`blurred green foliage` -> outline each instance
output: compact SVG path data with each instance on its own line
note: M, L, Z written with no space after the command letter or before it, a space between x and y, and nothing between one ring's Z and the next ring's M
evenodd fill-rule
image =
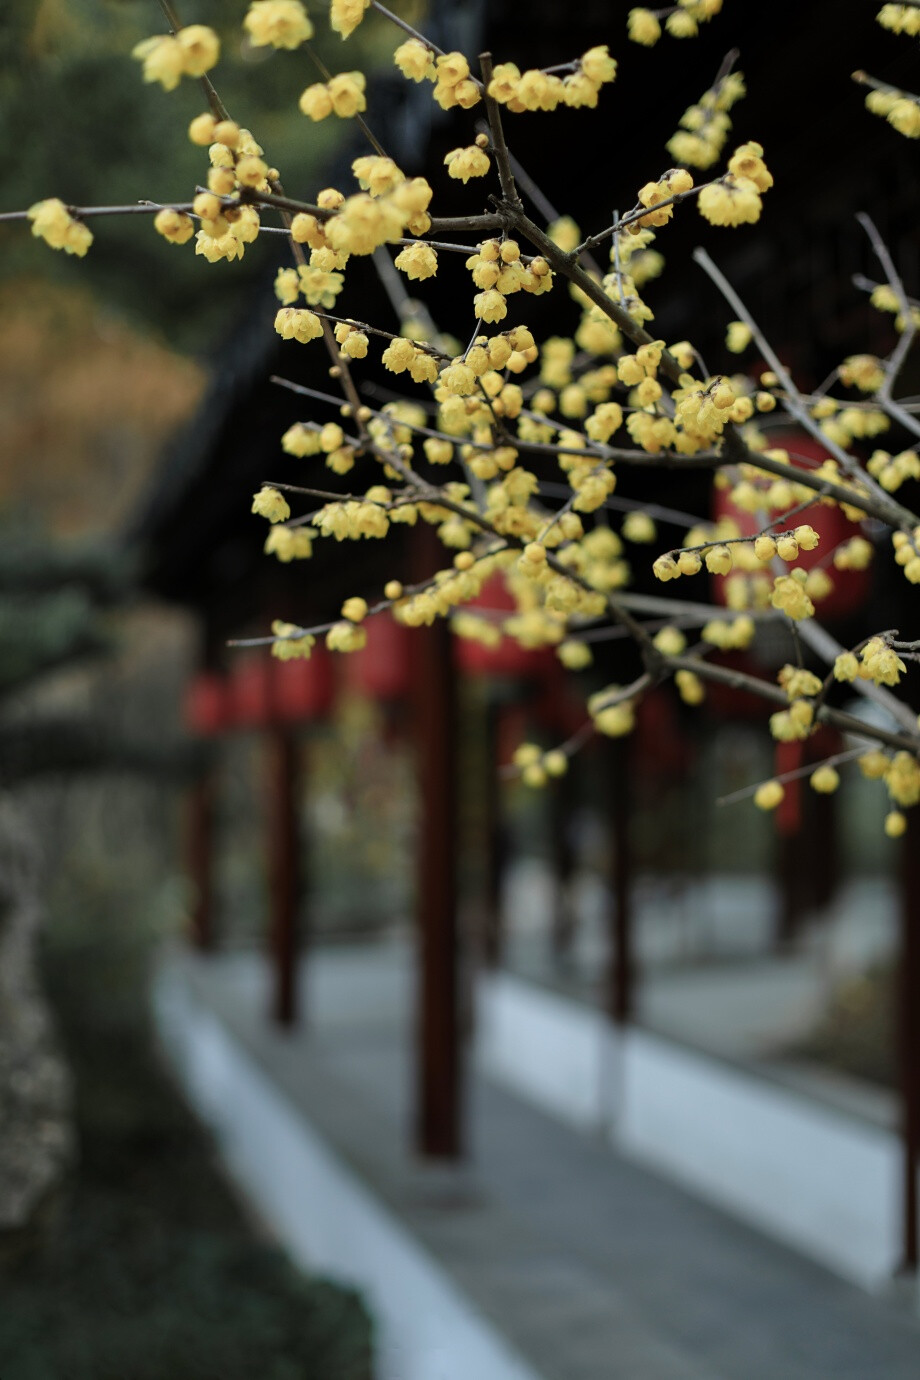
M129 56L134 44L166 27L156 0L7 0L0 24L0 114L7 149L16 151L4 166L2 211L24 209L38 200L55 195L72 205L130 204L141 200L188 201L207 176L207 152L188 142L187 124L207 106L198 83L187 79L172 93L142 82L140 65ZM0 275L35 273L88 284L134 320L154 326L180 348L205 349L245 307L248 286L265 278L284 253L282 238L264 236L239 263L210 265L194 254L194 244L170 246L155 233L147 216L101 218L93 223L95 242L85 260L76 261L36 243L22 224L0 225ZM232 116L254 133L292 196L312 197L334 151L352 132L342 121L311 122L298 112L297 97L320 74L308 53L253 49L243 41L241 25L247 0L177 0L180 19L211 24L222 38L222 56L212 78ZM349 42L347 68L373 66L393 48L392 29L369 23ZM317 23L316 52L336 72L342 65L339 40L323 21Z
M207 1380L371 1380L370 1325L364 1308L353 1292L297 1274L278 1249L259 1238L216 1169L212 1146L163 1075L146 1026L145 979L152 929L138 920L132 887L113 887L111 878L71 868L68 896L53 898L45 948L46 977L75 1081L79 1154L74 1176L30 1248L0 1262L0 1375L7 1380Z

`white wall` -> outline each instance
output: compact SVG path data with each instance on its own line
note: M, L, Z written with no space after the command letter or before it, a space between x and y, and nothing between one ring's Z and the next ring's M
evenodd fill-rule
M193 1105L217 1136L228 1168L297 1264L359 1287L372 1313L376 1330L376 1373L380 1380L541 1380L467 1302L441 1269L338 1159L289 1100L279 1093L224 1026L192 1000L180 980L166 969L155 986L154 1011L162 1043Z
M658 1167L702 1195L863 1286L874 1289L890 1281L899 1257L900 1150L896 1136L644 1031L631 1029L617 1039L603 1016L505 973L483 977L478 992L477 1059L482 1070L557 1116L585 1128L608 1128L613 1143L636 1159Z

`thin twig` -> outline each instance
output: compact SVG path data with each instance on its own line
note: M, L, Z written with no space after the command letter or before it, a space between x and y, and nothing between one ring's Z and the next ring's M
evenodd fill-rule
M485 52L478 55L483 78L483 96L491 134L491 144L495 159L503 196L506 203L514 209L523 209L515 183L503 130L500 107L487 90L492 79L492 62L491 53Z

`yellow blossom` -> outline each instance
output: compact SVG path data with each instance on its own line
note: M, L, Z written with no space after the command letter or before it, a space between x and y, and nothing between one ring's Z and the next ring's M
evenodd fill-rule
M27 212L33 236L43 238L50 247L81 257L85 255L93 240L92 234L88 227L71 216L63 202L56 198L50 198L32 205Z
M892 686L898 684L901 674L906 673L906 665L892 648L880 638L874 636L864 647L861 654L862 666L859 674L881 685Z
M693 672L686 670L678 670L675 674L675 683L681 698L684 702L692 706L702 703L705 698L705 688L701 679Z
M270 46L291 50L296 49L303 42L313 36L313 26L300 0L252 0L243 23L253 46Z
M581 69L585 76L593 83L597 85L611 82L615 79L617 70L617 63L609 54L607 44L592 48L582 55L580 62Z
M326 635L326 645L329 650L347 653L359 651L367 644L367 633L366 629L346 620L344 620L333 625Z
M685 649L687 644L685 634L675 627L669 625L660 629L653 637L653 642L658 651L667 656L679 656Z
M556 654L561 662L567 669L574 670L582 669L590 665L593 659L591 649L587 643L575 640L569 640L560 644L556 650Z
M891 760L885 775L885 783L891 798L898 805L907 807L915 805L920 801L920 765L913 755L905 751L899 751Z
M696 200L700 214L712 224L719 226L733 226L756 222L760 216L763 205L755 182L745 178L736 178L728 175L719 182L704 187Z
M857 759L861 772L866 779L880 779L885 776L889 768L890 760L886 754L879 749L873 749L863 754Z
M191 77L200 78L215 66L219 58L220 44L216 33L208 26L197 24L178 29L176 37L183 55L183 73Z
M729 574L733 566L733 558L731 548L723 544L719 544L708 549L704 554L704 558L707 570L711 573L721 575Z
M643 8L634 8L628 14L628 35L631 41L646 46L653 46L661 36L661 25L655 14L650 10Z
M326 84L326 89L334 113L341 118L349 118L366 110L365 87L365 78L363 73L359 71L339 73ZM305 109L303 103L307 92L301 98L301 110Z
M771 605L794 620L799 620L814 616L814 605L804 589L804 582L807 577L806 572L799 567L788 575L776 577L771 598Z
M370 0L331 0L330 13L330 24L333 31L338 32L344 40L356 29L363 19L365 10L370 5Z
M310 86L303 91L299 99L299 108L302 113L315 121L319 121L329 116L333 109L331 96L327 86L321 83L317 83Z
M309 558L312 554L313 533L302 527L292 528L278 525L272 527L263 546L264 554L273 555L284 564L293 560Z
M159 82L166 91L176 89L185 71L185 55L177 38L172 35L157 35L140 42L132 49L132 56L143 63L143 81L148 82Z
M188 134L190 141L194 144L206 147L215 141L215 129L217 123L214 116L209 112L205 112L192 120L188 128Z
M729 351L736 353L742 353L750 343L752 336L750 328L746 323L739 321L733 321L728 325L726 336L726 345Z
M267 518L269 522L274 523L286 521L290 516L290 508L283 496L277 489L269 486L264 486L254 495L251 509L253 513Z
M194 235L195 231L194 223L188 215L169 208L165 208L158 212L154 219L154 229L171 243L184 244Z
M840 783L840 776L833 766L825 764L817 769L810 777L810 784L815 791L821 794L829 794L836 791Z
M728 162L729 171L736 179L745 179L753 183L758 192L765 193L773 184L773 178L763 161L763 147L755 141L749 141L738 148Z
M274 619L271 627L277 641L272 643L271 654L278 659L284 661L300 658L308 659L316 640L313 635L300 633L296 625Z
M437 254L428 245L417 243L406 246L395 259L395 266L404 272L410 280L424 280L436 274L438 265Z
M654 521L648 514L640 510L634 510L625 516L621 530L624 538L635 543L647 543L655 540L657 533Z
M341 610L343 617L354 624L361 623L368 613L368 606L366 600L359 596L354 596L345 600Z
M392 341L383 353L382 358L383 365L392 372L397 373L405 372L416 353L416 348L412 341L401 337Z
M309 427L302 423L295 423L283 435L281 441L282 448L286 453L299 457L303 457L317 454L321 448L319 430L314 426Z
M504 296L494 288L475 295L474 300L474 313L476 317L488 323L501 321L507 314L507 306Z
M775 809L784 798L785 792L781 782L772 780L761 784L754 793L754 803L760 810L769 811Z
M443 161L447 165L448 175L452 178L460 180L465 184L472 178L483 176L489 171L490 161L485 152L475 145L453 149L445 156Z
M895 810L888 813L885 818L884 825L884 832L888 837L893 839L902 837L906 831L907 827L907 819L903 812Z
M434 53L418 39L410 38L396 49L393 61L406 78L418 82L426 78L435 80Z
M323 332L320 318L311 311L289 307L285 307L277 312L274 323L276 332L286 340L295 340L301 343L306 343L321 336Z
M848 651L840 654L836 657L833 669L834 678L841 682L853 682L859 675L859 663L854 653Z
M889 123L899 132L907 138L920 138L920 105L914 100L908 97L903 97L896 100L889 111L887 117Z

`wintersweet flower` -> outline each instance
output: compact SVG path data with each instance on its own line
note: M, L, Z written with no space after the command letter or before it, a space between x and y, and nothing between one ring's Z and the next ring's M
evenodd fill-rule
M435 80L434 52L418 39L411 38L398 47L394 53L394 63L407 79L419 82L425 79Z
M719 182L704 187L697 198L699 213L712 224L718 226L735 226L746 223L754 223L760 218L762 203L756 184L747 178L738 178L728 175Z
M816 770L810 777L810 784L817 793L824 794L830 794L836 791L840 783L840 776L833 766L823 765Z
M251 511L255 514L265 517L271 523L285 522L290 516L290 507L281 493L275 488L268 486L264 486L253 497Z
M296 625L276 620L272 624L272 631L275 635L276 641L272 643L271 654L278 659L283 661L301 658L308 659L316 640L312 634L300 634Z
M363 19L366 10L370 4L370 0L332 0L330 8L330 24L333 31L338 32L344 40L356 29Z
M195 229L193 221L187 214L176 211L170 208L163 208L154 218L154 227L156 231L171 243L184 244L194 235Z
M490 160L484 151L475 145L454 149L445 156L444 162L447 166L449 177L463 181L465 185L471 178L483 176L490 170Z
M771 602L772 606L796 621L814 616L814 605L803 587L807 574L803 569L797 568L787 576L780 576L775 579Z
M183 74L199 79L215 66L219 58L220 44L217 34L208 26L197 24L178 29L176 37L183 54Z
M132 56L142 62L143 81L151 83L158 82L168 92L177 87L185 70L185 54L176 37L172 35L157 35L140 42L132 49Z
M661 25L655 14L650 10L643 8L634 8L628 14L628 36L631 41L646 46L653 46L661 36Z
M296 49L303 42L313 36L313 25L300 0L253 0L243 22L253 46L270 46L291 50Z
M781 783L775 780L771 780L760 785L754 793L754 803L760 810L769 811L775 809L783 800L785 792Z
M57 198L50 198L32 205L27 212L28 219L32 222L32 235L43 239L51 247L83 258L93 241L93 234L84 223L71 216L65 205Z
M417 243L405 247L395 259L395 266L406 274L410 280L419 281L433 276L437 273L438 262L436 252L427 245Z

